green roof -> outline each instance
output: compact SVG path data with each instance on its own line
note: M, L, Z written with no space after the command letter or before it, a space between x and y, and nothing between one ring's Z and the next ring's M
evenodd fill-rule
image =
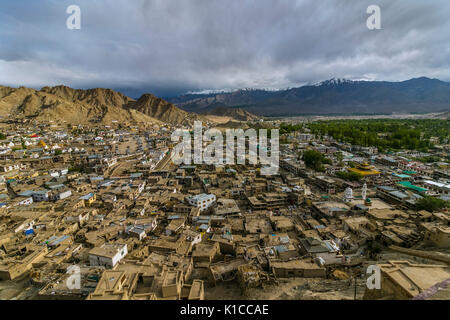
M412 184L408 181L404 181L397 183L402 186L419 192L423 192L427 191L427 189L416 186Z
M410 176L406 174L394 174L394 176L396 176L400 178L410 178Z

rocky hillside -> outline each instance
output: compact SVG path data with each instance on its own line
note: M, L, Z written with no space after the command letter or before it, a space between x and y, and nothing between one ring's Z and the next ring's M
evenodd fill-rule
M132 101L127 103L127 108L136 110L146 115L168 123L183 124L191 124L195 120L200 118L195 115L182 110L170 103L151 94L144 94L136 101Z
M202 112L202 114L209 115L228 117L238 121L254 121L260 119L260 117L253 114L241 108L234 108L223 106L219 106L217 107L213 107L212 109Z
M186 124L198 117L188 113L161 99L149 94L145 94L137 101L111 89L103 89L99 88L86 90L74 89L65 86L45 87L40 90L21 87L17 88L4 87L0 86L0 116L11 118L32 118L43 121L51 121L63 123L80 124L101 123L110 125L113 121L126 124L162 124L160 123Z
M253 105L264 101L272 96L274 92L270 91L254 89L243 89L232 92L224 92L212 94L189 94L171 98L168 101L180 107L184 110L192 112L200 112L201 109L206 109L215 106L231 106L235 107L242 106Z
M74 89L64 86L58 86L54 87L45 87L40 90L43 92L47 92L73 102L76 103L82 103L91 105L97 107L106 107L108 106L121 108L125 106L129 103L134 100L120 93L110 89L97 88L93 89L83 90L78 89Z

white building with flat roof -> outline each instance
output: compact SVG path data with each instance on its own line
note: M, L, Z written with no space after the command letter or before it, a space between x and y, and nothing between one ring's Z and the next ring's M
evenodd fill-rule
M424 187L435 192L439 194L446 195L450 195L450 184L443 183L429 180L427 180L422 183L422 184Z
M187 197L187 200L189 204L200 209L200 211L203 211L207 209L213 205L216 201L216 196L213 194L201 194L193 196Z
M90 266L104 266L108 268L114 268L118 262L120 262L128 253L127 248L127 244L103 244L102 246L93 248L89 253L89 258Z

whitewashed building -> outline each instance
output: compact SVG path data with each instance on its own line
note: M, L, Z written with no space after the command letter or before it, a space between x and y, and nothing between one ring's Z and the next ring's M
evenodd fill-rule
M187 197L187 200L189 204L200 209L200 211L203 211L207 209L213 205L216 201L216 196L213 194L201 194L193 196Z
M93 248L89 253L89 258L90 266L103 266L107 268L114 268L128 253L127 248L127 244L103 244L102 246Z

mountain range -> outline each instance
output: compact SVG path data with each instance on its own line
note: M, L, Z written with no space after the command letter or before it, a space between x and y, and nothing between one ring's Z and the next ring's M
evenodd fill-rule
M167 99L185 111L201 113L217 105L230 108L239 108L258 115L271 116L289 116L311 114L356 114L397 113L411 113L444 112L450 110L450 83L424 77L398 82L376 81L355 81L344 79L332 79L312 85L307 85L300 87L277 91L255 90L249 89L209 94L189 94Z
M290 116L312 114L322 115L339 114L370 114L450 112L450 83L422 77L400 82L372 81L354 81L342 79L333 79L315 84L285 90L273 91L247 89L230 92L203 94L188 94L166 100L150 94L144 94L136 100L113 90L100 88L84 90L71 88L66 86L44 87L39 90L24 87L16 88L0 86L0 117L11 119L33 119L76 124L103 123L108 125L113 122L146 125L168 123L178 125L190 125L196 120L215 122L214 117L221 117L229 121L252 121L260 119L255 115L272 116Z

